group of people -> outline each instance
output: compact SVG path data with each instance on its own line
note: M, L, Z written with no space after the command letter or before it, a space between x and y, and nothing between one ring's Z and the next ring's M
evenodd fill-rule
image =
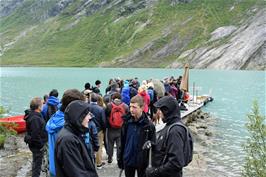
M86 83L82 92L76 89L69 89L64 92L60 102L58 98L58 91L55 89L51 90L48 96L44 96L44 100L39 97L33 98L30 103L30 109L25 111L25 116L27 131L24 141L28 144L33 156L32 169L32 176L36 177L40 175L43 159L48 157L49 165L49 176L66 177L81 177L85 176L98 177L97 170L102 168L106 163L102 160L103 152L104 147L108 157L107 162L113 164L114 144L116 144L117 166L125 171L125 177L134 177L136 171L139 177L162 177L166 176L173 177L182 177L182 168L187 165L185 148L187 143L190 139L187 128L181 122L180 111L178 94L173 95L169 92L165 92L165 96L159 97L151 81L143 81L141 86L136 77L135 79L123 81L119 79L111 79L104 95L100 92L101 81L97 80L95 83L96 87L91 87L90 83ZM158 114L166 125L157 136L155 126L153 122L153 114ZM151 158L149 154L153 154Z

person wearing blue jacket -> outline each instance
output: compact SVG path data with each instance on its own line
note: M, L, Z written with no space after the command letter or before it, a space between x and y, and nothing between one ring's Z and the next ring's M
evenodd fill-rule
M124 87L122 89L121 94L121 98L122 102L126 103L129 107L130 101L130 91L129 82L128 81L124 81Z
M62 99L62 104L58 111L49 119L46 125L46 129L48 133L48 138L49 158L49 168L50 176L56 176L55 164L54 159L54 154L55 144L57 137L58 133L63 127L65 122L64 117L64 112L69 103L70 103L75 100L84 100L84 96L83 95L79 90L75 89L69 89L64 92Z
M42 112L41 110L42 115L46 122L47 122L54 113L58 110L58 106L60 102L58 98L58 91L55 89L54 89L50 91L49 96L46 103L43 107Z
M142 97L137 95L131 99L130 104L130 112L124 116L124 123L121 130L121 143L120 150L118 156L118 167L125 170L125 177L135 177L136 170L138 177L145 177L145 171L148 165L149 159L149 149L143 149L143 145L149 140L153 145L155 142L155 127L149 119L144 111L144 101Z

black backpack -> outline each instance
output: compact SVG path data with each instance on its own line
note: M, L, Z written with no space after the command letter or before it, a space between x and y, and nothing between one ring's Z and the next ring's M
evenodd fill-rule
M57 106L49 104L47 104L47 111L45 117L45 121L48 122L48 121L53 114L58 110Z
M193 139L191 134L187 127L182 123L181 122L177 122L169 126L168 130L167 131L166 138L164 142L165 147L166 146L166 142L168 139L169 133L171 128L175 126L179 126L183 127L186 131L187 135L184 143L184 151L183 149L184 155L184 163L185 161L184 167L186 166L192 161L193 157ZM165 154L164 161L166 160L166 156Z

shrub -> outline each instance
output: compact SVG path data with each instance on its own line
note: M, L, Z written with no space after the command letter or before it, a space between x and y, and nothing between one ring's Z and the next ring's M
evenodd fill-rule
M8 126L3 123L0 123L0 148L3 148L6 137L8 137L8 136L16 134L17 133L13 130L11 130L7 128ZM2 115L8 112L3 106L0 106L0 117L2 117ZM8 125L11 126L11 125L12 124Z
M260 115L257 101L254 101L252 111L251 113L247 115L248 121L246 124L246 127L249 133L249 136L246 143L243 146L246 153L244 168L242 172L242 176L247 177L266 177L266 130L265 119L265 115Z

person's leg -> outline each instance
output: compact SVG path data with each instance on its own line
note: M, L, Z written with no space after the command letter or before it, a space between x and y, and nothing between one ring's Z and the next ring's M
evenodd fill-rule
M119 128L116 132L116 141L115 139L116 143L116 150L117 160L119 160L120 156L119 158L121 143L121 131Z
M43 156L44 154L43 150L37 149L31 149L32 153L32 177L39 177L40 175L42 163Z
M124 172L125 170L125 177L135 177L135 168L129 167L125 167Z
M96 165L98 166L102 165L102 155L103 141L104 135L102 130L98 132L99 146L100 146L99 149L96 154Z
M108 138L107 136L108 140L108 154L107 152L108 156L108 163L112 163L113 152L114 144L114 137L115 139L113 132L113 130L109 128L107 131L108 131L108 136L107 134Z
M138 177L145 177L146 176L145 173L146 168L141 168L143 167L137 169L137 173Z

